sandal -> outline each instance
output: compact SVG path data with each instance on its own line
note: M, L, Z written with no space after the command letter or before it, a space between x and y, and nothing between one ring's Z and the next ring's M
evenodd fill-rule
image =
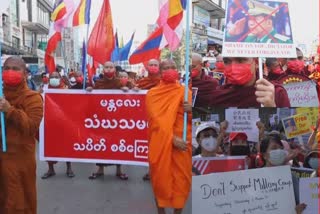
M48 172L46 173L40 178L45 179L46 179L56 175L56 173L54 172Z
M89 178L89 179L93 180L100 177L104 175L104 173L92 173L91 177L90 175Z
M67 177L71 178L75 177L75 174L71 171L72 172L68 172L66 173Z
M150 180L150 176L148 172L147 174L144 175L143 178L144 181L149 181Z
M122 180L128 180L128 175L124 173L120 173L115 175L117 176L117 177Z

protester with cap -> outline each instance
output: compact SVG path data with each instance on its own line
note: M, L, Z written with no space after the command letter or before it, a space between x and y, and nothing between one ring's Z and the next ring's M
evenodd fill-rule
M220 155L218 153L220 145L223 143L223 137L225 133L226 129L226 122L222 123L221 126L221 130L214 121L211 122L205 122L201 124L197 127L196 133L196 140L199 145L201 150L201 154L198 155L198 157L215 157Z

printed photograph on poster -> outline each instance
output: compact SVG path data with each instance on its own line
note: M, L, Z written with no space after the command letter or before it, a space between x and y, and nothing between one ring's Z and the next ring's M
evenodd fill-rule
M287 139L290 139L307 134L312 132L311 125L311 121L306 114L297 114L299 115L294 115L287 118L283 118L282 121L282 122Z
M280 1L254 0L229 0L227 5L226 14L226 26L224 34L224 45L223 56L264 57L296 57L295 48L293 44L293 39L288 2Z

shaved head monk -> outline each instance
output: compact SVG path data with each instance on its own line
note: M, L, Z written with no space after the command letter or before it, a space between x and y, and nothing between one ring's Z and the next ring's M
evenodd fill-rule
M198 88L197 96L195 102L195 107L204 107L208 106L211 99L211 97L214 92L216 88L219 84L218 81L211 77L205 74L205 73L202 67L202 57L200 54L194 53L192 55L191 75L192 79L192 87L194 87Z
M160 83L160 79L159 66L159 61L155 59L151 59L150 61L149 59L146 69L148 73L148 76L141 79L137 81L137 87L140 89L150 89L153 87L154 87Z
M141 79L137 81L137 85L136 83L137 88L145 90L148 90L156 86L160 83L161 78L159 66L159 61L155 59L150 59L152 60L149 60L146 66L146 69L148 73L148 76ZM150 180L150 178L149 173L147 173L143 176L143 180Z
M184 103L184 86L181 86L178 81L178 73L175 62L171 60L164 60L160 65L161 80L159 85L149 90L146 96L146 102L147 114L149 125L148 135L149 145L149 162L151 181L152 186L155 197L158 210L158 214L165 214L165 207L174 208L174 213L177 214L181 213L189 195L192 177L191 166L192 147L191 144L191 121L192 117L191 113L192 109L191 104L191 92L189 89L189 102ZM184 112L189 112L188 118L187 137L187 142L182 141Z
M104 69L103 78L96 81L94 89L122 89L123 91L127 91L127 90L132 88L133 86L132 82L127 81L125 82L116 76L116 68L113 62L106 62L104 65ZM96 165L98 166L98 170L90 176L89 175L89 179L95 179L104 175L104 166L109 166L113 164L101 164L97 163ZM128 175L122 172L121 167L121 165L115 165L117 166L116 175L119 179L123 180L127 180L128 179ZM85 90L89 91L92 91L92 87L89 87Z
M258 80L258 73L257 75L258 64L254 58L236 58L228 57L223 59L224 60L225 68L226 84L222 86L218 86L212 96L210 106L221 107L260 107L262 103L264 107L290 107L290 103L287 92L281 85L276 83L277 82L272 83L267 80L263 78Z
M10 57L5 61L2 75L4 86L4 98L0 98L0 111L5 113L6 131L7 152L0 152L0 214L36 214L37 210L36 177L36 142L35 137L38 131L43 115L43 103L40 93L33 91L28 88L26 79L27 77L25 61L18 57Z

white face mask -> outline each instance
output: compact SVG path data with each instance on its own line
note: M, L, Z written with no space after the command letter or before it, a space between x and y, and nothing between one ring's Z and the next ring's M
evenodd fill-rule
M311 168L315 170L317 170L319 166L319 162L320 160L317 158L310 158L308 162Z
M210 152L214 151L217 147L217 139L211 136L210 137L202 139L201 142L201 144L202 148L209 152Z
M31 80L32 76L31 78L31 75L28 75L27 79L30 80Z
M75 77L71 77L69 80L71 86L73 86L77 84L76 79Z
M269 160L272 165L277 166L283 165L287 156L288 152L282 149L278 149L276 150L271 150L269 153Z
M49 81L49 83L51 86L56 87L60 85L60 79L55 78L51 78Z

